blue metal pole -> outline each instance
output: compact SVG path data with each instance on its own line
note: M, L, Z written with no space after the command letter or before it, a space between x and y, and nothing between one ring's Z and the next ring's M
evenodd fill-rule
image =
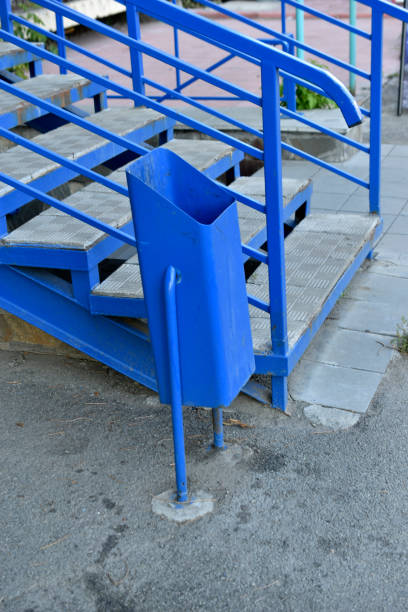
M298 7L296 10L296 38L298 42L304 43L304 11ZM297 48L297 57L304 60L304 50ZM299 3L304 4L304 0L298 0Z
M7 31L7 32L13 33L12 25L10 17L11 9L11 0L2 0L0 3L0 13L1 25L2 29Z
M371 79L370 110L371 114L370 125L370 190L369 194L370 208L370 212L380 214L381 163L381 143L382 109L382 66L383 44L383 14L373 6L372 11L372 32L371 55Z
M287 320L286 283L284 241L283 207L282 184L282 167L279 92L279 77L277 67L272 63L263 61L261 69L263 104L264 147L265 175L266 218L268 253L268 266L271 336L273 354L286 357L288 353ZM272 376L272 405L282 411L286 410L287 398L287 378L282 376Z
M219 408L213 408L212 411L213 428L214 436L214 444L213 444L216 449L224 449L223 423L223 412L222 408L218 407Z
M175 57L179 58L180 57L179 50L179 34L178 30L175 26L173 29L174 45L174 49ZM177 90L180 88L181 82L180 70L177 67L176 72L176 84ZM172 0L173 4L177 4L177 0Z
M356 34L350 31L349 36L349 62L352 66L356 66L357 54L357 47L356 49L357 39ZM350 0L350 11L349 9L350 16L349 21L351 26L356 27L357 23L357 4L355 0ZM349 88L351 92L354 96L356 92L356 77L355 73L350 72L349 77Z
M283 93L284 99L287 104L287 108L292 111L296 112L296 81L289 77L283 76ZM291 55L295 55L295 47L294 42L288 42L288 51ZM293 38L293 34L289 36Z
M57 12L55 13L56 19L56 31L58 36L65 39L65 33L63 20L63 16ZM57 44L59 57L66 59L66 48L64 43L62 40L58 40ZM60 74L67 74L67 70L64 66L60 66ZM64 0L58 0L61 4Z
M145 95L145 88L143 82L143 62L142 53L133 47L129 47L130 54L133 90L138 93ZM141 39L140 20L139 13L134 5L127 3L126 6L128 32L128 36L138 41L142 40Z
M184 438L181 385L177 315L176 294L177 273L173 266L169 266L166 272L164 282L164 293L167 331L169 368L173 435L177 493L177 501L182 502L188 501L187 481Z
M286 4L285 0L281 0L281 30L284 35L286 32Z

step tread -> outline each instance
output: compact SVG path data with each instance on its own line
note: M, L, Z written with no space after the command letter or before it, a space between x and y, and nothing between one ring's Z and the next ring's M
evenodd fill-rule
M73 89L83 87L91 82L87 79L81 76L72 74L66 75L54 75L44 74L16 83L14 87L36 96L42 99L53 99L61 96ZM32 105L30 102L18 98L18 93L16 96L0 90L0 115L9 112L18 112ZM67 104L71 103L67 100Z
M25 53L23 49L11 43L3 41L0 41L0 58L1 58L12 55L17 55L21 53Z
M50 132L34 137L32 142L71 160L76 160L108 143L109 141L85 129L73 124L66 124ZM26 184L56 169L60 165L21 146L16 146L0 154L0 166L5 174ZM162 114L146 108L119 108L117 109L107 109L86 118L86 120L119 136L123 136L163 118ZM0 182L0 197L14 190L11 186Z
M196 168L204 172L218 161L230 155L231 157L236 150L234 147L219 141L211 140L206 141L204 147L201 142L188 139L180 139L176 138L162 146L176 153Z
M3 238L0 243L6 246L38 246L59 249L65 249L88 250L105 237L104 233L62 212L52 208L43 212ZM64 202L116 228L120 228L131 220L131 211L129 201L127 197L119 195L103 185L94 183L87 186L79 192L68 197ZM164 145L184 157L188 162L193 163L199 170L204 170L223 157L229 156L232 148L222 143L210 143L215 146L205 147L205 155L200 155L200 160L202 167L196 162L194 149L202 148L197 142L194 147L184 147L184 140L176 140L174 145ZM116 183L126 187L126 165L110 174L109 178Z
M93 290L94 295L122 298L143 298L141 282L137 287L134 283L135 273L128 264L138 264L138 259L136 254ZM265 215L255 209L238 202L238 213L242 243L246 244L265 227ZM240 177L230 184L230 188L263 202L265 198L265 192L264 179L257 177ZM283 182L284 202L286 206L297 194L307 188L312 180L284 179Z
M367 242L373 238L376 228L380 222L378 217L371 215L318 213L310 215L298 225L285 241L288 326L289 347L292 348L317 317L333 288ZM268 314L250 305L250 317L255 353L267 353L271 351L270 326ZM262 263L247 281L247 289L249 294L265 302L269 302L268 281L268 268Z
M230 188L255 199L262 203L265 203L265 182L263 176L252 176L248 177L242 176L229 185ZM299 193L307 188L311 183L313 179L302 179L282 178L283 205L285 206Z

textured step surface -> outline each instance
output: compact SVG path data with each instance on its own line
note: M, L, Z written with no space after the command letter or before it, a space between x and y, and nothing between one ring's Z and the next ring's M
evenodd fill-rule
M15 56L20 54L24 51L23 50L17 46L11 43L3 41L0 40L0 59L4 59L2 58L10 56Z
M137 255L135 255L124 264L94 290L92 294L120 298L143 298L143 294ZM238 202L238 214L242 243L247 243L265 227L265 214ZM265 194L264 179L259 177L240 177L230 184L230 188L236 191L249 196L261 202L265 201ZM285 206L299 193L308 187L311 181L307 180L285 179L283 183L284 201ZM196 141L186 141L192 143Z
M253 237L259 233L265 225L265 216L264 214L241 203L238 203L238 215L240 220L241 238L243 243L248 243ZM250 177L240 177L230 184L230 188L261 203L265 203L265 183L263 177L252 176ZM299 194L307 189L311 183L311 179L304 180L294 179L283 179L282 185L283 191L283 202L284 208ZM241 222L245 219L245 223Z
M379 224L379 218L372 215L340 214L311 214L298 225L285 241L288 329L289 346L293 347L319 314L331 291L366 243L373 238L376 228ZM259 353L269 352L271 348L270 333L270 325L268 314L250 305L251 326L255 351ZM265 302L269 303L268 278L268 270L266 264L261 264L248 280L247 289L249 294Z
M2 239L1 244L8 246L38 246L51 248L88 250L105 237L105 233L52 208L45 211ZM64 202L114 227L120 228L131 220L131 210L128 198L119 194L100 184L93 183L68 198ZM193 143L193 147L190 140L186 148L184 140L174 140L166 146L203 171L224 160L229 161L232 155L231 147L217 142L201 151L197 162L196 150L202 148L199 143ZM126 187L126 166L109 175L109 179L116 183ZM129 127L129 123L123 120L123 109L117 109L122 119L120 125ZM3 155L7 158L11 153L8 152ZM107 111L108 114L116 111ZM65 146L61 141L60 146Z
M68 159L76 160L108 143L109 141L74 124L67 124L47 133L33 138L32 142L43 147ZM162 114L145 108L119 108L117 109L107 109L86 118L89 123L107 130L119 136L124 136L164 118ZM58 167L58 164L21 146L16 146L0 155L0 167L4 173L24 183L29 183L33 180L45 175ZM13 190L10 186L0 182L0 197Z
M0 123L8 127L12 127L16 125L20 125L45 113L32 104L18 97L18 90L21 90L61 107L67 106L79 100L97 93L101 91L101 87L94 85L86 78L76 75L71 74L65 75L46 75L41 75L19 82L12 86L16 88L16 96L1 90L1 80L0 83Z

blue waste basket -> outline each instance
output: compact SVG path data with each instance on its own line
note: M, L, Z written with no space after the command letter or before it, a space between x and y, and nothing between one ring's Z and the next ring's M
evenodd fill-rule
M229 405L253 373L255 368L236 202L221 185L208 178L171 151L158 148L138 159L126 170L139 256L144 295L161 402L167 404L171 403L165 305L163 297L163 284L168 266L173 266L177 272L176 302L182 403L186 405L214 407Z

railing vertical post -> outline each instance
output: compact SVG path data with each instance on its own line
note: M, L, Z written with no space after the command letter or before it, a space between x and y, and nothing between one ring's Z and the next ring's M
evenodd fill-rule
M296 112L296 83L293 78L283 77L283 97L287 104L287 108L292 111ZM295 55L295 46L293 41L288 42L288 51L291 55ZM293 35L288 35L292 37L293 39Z
M283 206L282 189L282 166L279 94L279 75L276 66L272 63L263 61L261 69L262 81L263 112L264 152L265 188L266 202L266 218L268 253L269 298L270 308L271 338L274 354L286 356L288 352L287 324L286 285L284 244ZM287 378L283 376L272 376L272 405L281 410L285 410L287 401Z
M286 4L285 0L281 0L281 30L284 35L286 32Z
M1 25L2 29L8 32L12 33L12 25L10 17L11 9L11 0L1 0L0 5L0 13Z
M302 43L304 42L304 10L297 8L296 11L296 40ZM297 57L304 60L304 50L300 48L297 48ZM303 4L305 0L298 0L299 3Z
M179 50L179 34L178 30L175 26L173 29L174 47L174 49L175 57L179 58L180 57ZM181 83L180 71L177 67L176 70L176 86L177 90L179 90ZM173 4L178 4L178 0L172 0Z
M65 33L63 20L63 16L56 11L55 13L56 23L56 32L61 38L65 38ZM58 40L57 44L59 57L66 59L66 49L65 45L63 41ZM67 68L60 66L60 74L67 74ZM64 0L58 0L61 4Z
M143 79L143 61L141 52L133 48L130 48L130 54L132 77L132 82L134 91L141 94L145 95L145 89ZM134 5L130 3L126 3L128 32L128 36L137 40L141 40L140 21L139 13Z
M382 115L382 65L383 43L383 14L378 8L372 7L372 30L371 53L371 67L370 118L370 189L369 194L370 208L370 212L380 214L381 164L381 137Z
M356 52L356 34L350 31L349 38L349 62L352 66L356 66L357 53ZM357 5L356 0L350 0L349 21L351 25L355 27L357 24ZM356 90L356 75L350 71L349 78L349 88L351 93L355 96Z

